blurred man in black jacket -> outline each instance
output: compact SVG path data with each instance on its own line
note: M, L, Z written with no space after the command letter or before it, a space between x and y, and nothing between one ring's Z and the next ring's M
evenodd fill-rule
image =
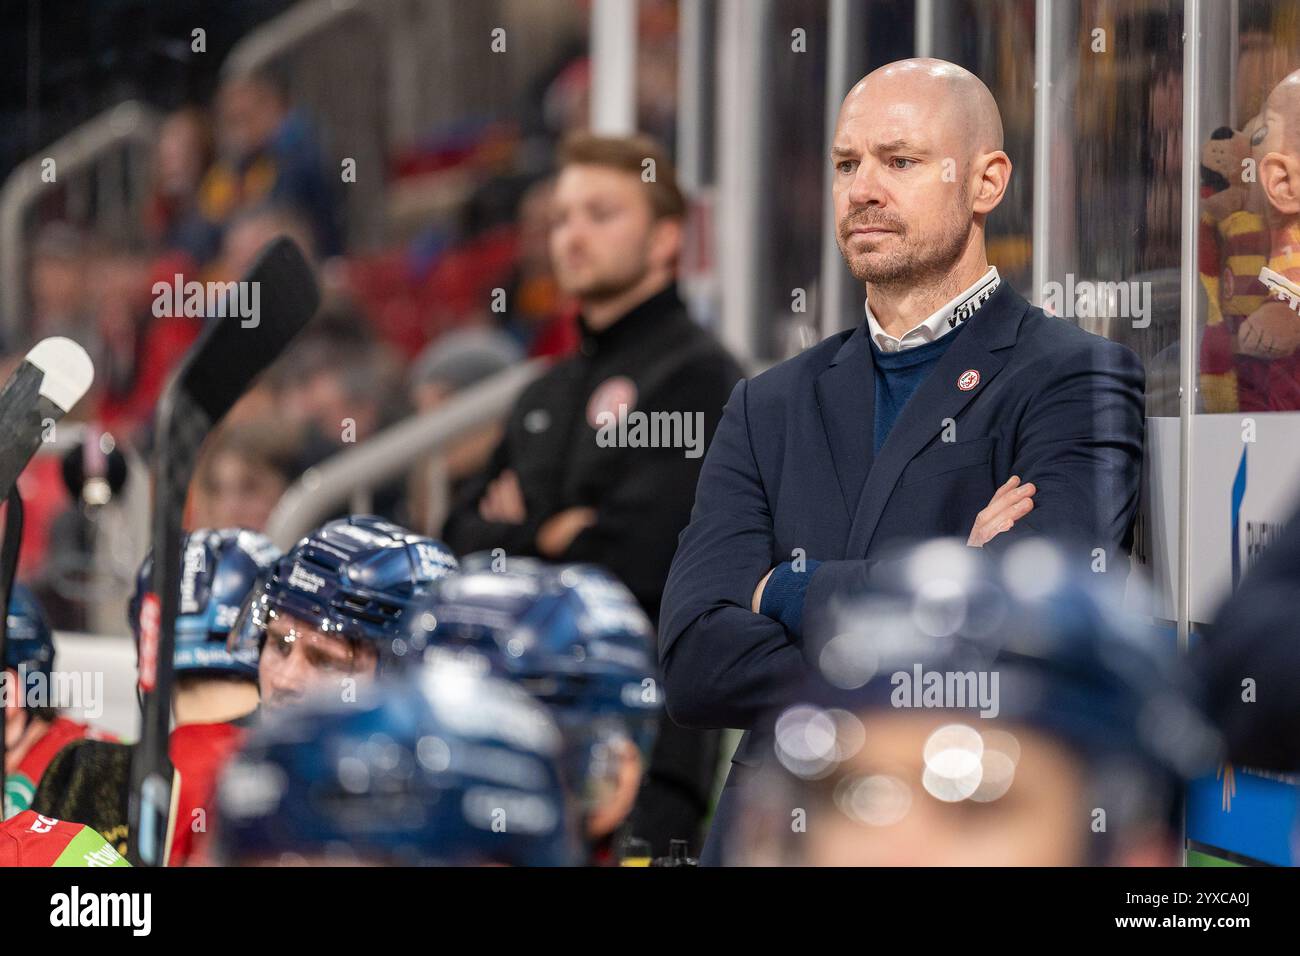
M550 246L559 285L581 305L579 353L557 364L523 393L509 417L504 437L480 479L470 483L448 519L442 537L459 553L499 549L505 554L604 565L626 584L652 619L657 620L663 585L682 529L688 521L702 456L740 369L723 348L688 316L674 282L686 205L667 156L646 137L600 137L581 132L563 143L555 192ZM664 717L643 789L629 821L628 832L650 841L656 854L667 854L669 838L686 838L695 846L711 796L718 755L718 732L685 731Z

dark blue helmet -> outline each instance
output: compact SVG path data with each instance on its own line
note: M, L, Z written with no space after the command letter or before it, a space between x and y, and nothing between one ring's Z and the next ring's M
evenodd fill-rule
M220 529L198 529L188 534L183 541L179 607L175 628L174 668L176 673L225 672L257 679L257 652L249 653L246 648L227 648L228 638L242 605L281 553L264 534L245 529ZM152 552L144 560L137 575L136 588L128 604L128 621L138 646L140 636L140 615L144 596L152 590Z
M325 633L339 634L351 640L367 642L376 648L382 661L405 652L408 610L436 581L456 571L456 557L444 544L373 516L352 516L331 521L301 540L272 567L231 642L259 653L269 619L276 614L287 614Z
M510 683L451 662L406 671L364 686L358 703L342 703L337 694L321 695L269 715L223 772L218 789L215 837L218 857L228 863L259 861L377 862L398 865L567 865L575 862L571 825L556 762L561 737L547 710Z
M52 673L55 653L51 627L43 609L30 590L16 581L12 587L7 619L7 634L4 667L14 669L29 687L41 674L46 681ZM25 686L21 700L28 700Z
M1001 723L1027 727L1065 746L1087 767L1096 806L1108 807L1112 820L1167 824L1176 813L1182 782L1213 765L1218 739L1189 695L1175 647L1146 622L1125 610L1123 597L1103 575L1081 572L1054 546L1041 539L1016 543L1000 557L947 539L914 546L876 563L862 593L825 610L823 626L804 635L814 677L802 694L774 720L775 757L793 777L807 781L828 779L865 744L858 717L872 711L946 716L977 731L952 738L971 741L966 759L937 764L926 758L927 788L938 787L951 801L997 799L997 787L1010 782L1016 754L990 754L986 728ZM945 777L948 767L960 767L961 779Z
M413 618L412 647L434 657L465 650L484 655L495 672L509 677L553 708L566 736L566 771L575 788L582 792L601 753L600 742L614 733L649 751L662 701L653 654L654 636L650 623L630 592L607 571L588 565L550 565L511 557L504 573L480 570L439 581Z
M823 694L830 700L899 707L899 672L945 673L996 672L999 678L997 717L1034 726L1063 740L1089 760L1126 756L1182 777L1202 766L1210 737L1190 731L1208 729L1193 707L1175 649L1148 624L1124 609L1124 598L1104 576L1079 572L1059 549L1040 539L1019 543L999 559L952 540L937 540L907 549L896 558L879 561L864 593L834 609L832 627L808 637ZM948 709L975 712L982 709L974 700Z

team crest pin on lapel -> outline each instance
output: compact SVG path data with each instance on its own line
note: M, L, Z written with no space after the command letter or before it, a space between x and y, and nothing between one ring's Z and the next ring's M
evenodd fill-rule
M957 378L957 387L963 391L969 391L975 388L979 384L980 375L977 369L967 369Z

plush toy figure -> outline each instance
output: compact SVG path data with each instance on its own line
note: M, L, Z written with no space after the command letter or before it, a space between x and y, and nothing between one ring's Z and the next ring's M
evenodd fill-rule
M1270 94L1263 111L1261 123L1251 141L1260 186L1267 199L1266 215L1269 228L1270 245L1268 263L1259 276L1268 297L1250 313L1237 331L1238 353L1267 363L1262 411L1300 410L1300 69L1284 78Z
M1251 140L1263 121L1257 115L1238 133L1225 127L1215 131L1203 150L1199 272L1210 306L1200 348L1200 386L1205 412L1228 412L1262 407L1267 386L1267 362L1237 353L1237 332L1243 321L1266 301L1267 291L1258 278L1268 259L1269 235L1264 215L1265 200L1253 175L1246 175L1252 168Z

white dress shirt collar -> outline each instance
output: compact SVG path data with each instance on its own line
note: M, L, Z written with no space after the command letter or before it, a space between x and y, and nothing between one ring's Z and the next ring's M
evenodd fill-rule
M968 318L1000 285L1000 277L995 265L991 267L974 283L938 309L923 321L900 337L895 337L885 332L873 314L869 301L863 302L870 335L881 352L896 352L936 340L954 329L958 323Z

